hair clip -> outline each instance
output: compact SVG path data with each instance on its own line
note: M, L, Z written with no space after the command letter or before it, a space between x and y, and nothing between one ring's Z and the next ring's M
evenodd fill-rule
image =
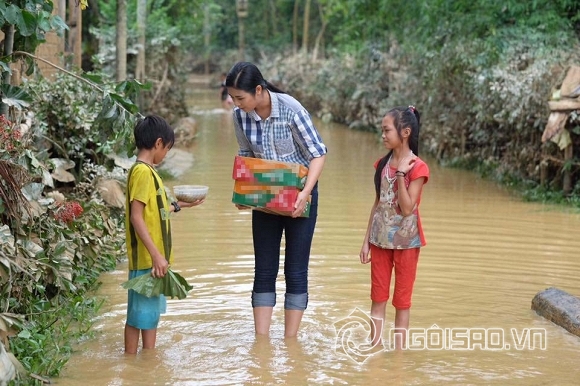
M414 114L416 110L415 106L411 105L410 106L409 104L408 109Z

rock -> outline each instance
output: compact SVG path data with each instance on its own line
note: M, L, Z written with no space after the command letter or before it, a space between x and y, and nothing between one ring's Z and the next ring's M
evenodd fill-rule
M58 191L47 192L46 196L52 198L57 203L62 203L66 201L65 195Z
M349 128L355 130L364 130L368 128L370 126L359 120L355 120L349 124Z
M570 114L569 112L558 112L554 111L550 113L547 124L542 135L541 141L543 143L551 139L562 130L563 130Z
M113 160L116 166L120 167L126 170L129 170L134 163L136 159L136 156L132 156L131 158L127 158L126 156L115 154L111 154L107 155L108 158Z
M175 137L175 141L176 145L182 146L186 146L190 144L193 140L197 134L197 124L196 120L192 117L184 117L177 121L177 122L174 126Z
M163 161L158 167L158 169L166 171L174 177L179 177L187 170L193 166L194 159L193 155L189 152L184 150L178 149L174 147L168 153Z
M580 337L580 299L561 290L553 287L547 289L536 294L532 301L531 308L539 315L562 327L571 333Z
M97 190L104 202L108 205L119 208L124 208L125 204L125 194L123 189L119 181L112 179L100 179L96 185Z
M569 69L565 78L562 83L561 89L561 96L565 97L574 98L580 96L580 67L572 65Z
M50 175L56 180L62 182L71 182L75 181L75 176L66 170L73 168L75 165L74 161L58 158L53 158L49 160L54 164L54 170Z
M332 113L328 112L327 112L323 114L322 113L321 119L323 122L328 124L328 123L332 122L333 118L333 117Z
M4 347L4 346L0 341L0 386L4 386L8 384L8 382L14 379L16 375L16 369Z

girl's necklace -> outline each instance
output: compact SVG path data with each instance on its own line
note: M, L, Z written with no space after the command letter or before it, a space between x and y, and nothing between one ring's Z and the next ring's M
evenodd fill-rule
M387 162L386 167L385 179L387 180L388 184L388 186L386 194L386 200L387 204L391 207L395 206L395 199L394 184L397 178L397 176L396 175L392 177L391 177L390 173L392 154L391 156ZM410 155L413 155L413 152L411 151Z
M395 202L394 184L396 180L396 175L392 177L390 175L390 165L391 157L390 157L386 165L386 170L385 179L387 180L388 186L386 194L386 201L389 206L392 207L394 206Z

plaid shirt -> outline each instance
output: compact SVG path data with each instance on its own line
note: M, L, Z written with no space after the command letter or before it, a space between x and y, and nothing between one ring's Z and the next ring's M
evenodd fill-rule
M239 150L238 155L301 164L307 166L313 158L321 157L327 153L327 149L314 125L308 112L296 99L286 94L270 92L271 101L271 115L264 121L254 110L247 113L236 107L233 112L236 136L239 144Z

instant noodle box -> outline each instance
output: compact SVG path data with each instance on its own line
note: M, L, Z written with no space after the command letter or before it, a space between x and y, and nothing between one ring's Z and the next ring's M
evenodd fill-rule
M299 193L304 187L308 172L308 168L300 164L282 162L249 157L235 156L233 171L234 185L232 203L248 206L254 209L270 213L290 216L294 210L294 204ZM310 196L305 210L301 217L308 217L310 209Z

